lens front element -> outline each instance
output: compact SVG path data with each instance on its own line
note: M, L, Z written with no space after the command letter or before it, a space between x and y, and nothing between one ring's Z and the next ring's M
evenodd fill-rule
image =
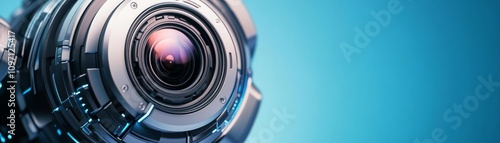
M200 64L199 56L195 55L196 48L191 40L183 33L177 30L173 29L162 29L152 33L148 38L147 47L146 47L149 52L150 65L149 67L153 74L159 82L164 84L165 88L172 89L172 90L185 88L185 87L190 85L196 77L200 70L199 64Z

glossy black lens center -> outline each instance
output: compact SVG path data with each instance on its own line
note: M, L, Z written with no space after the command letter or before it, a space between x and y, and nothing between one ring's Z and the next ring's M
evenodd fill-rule
M147 44L147 48L149 51L150 67L153 73L160 82L164 84L168 88L173 89L177 89L184 88L192 83L200 69L199 64L199 58L196 54L195 49L196 48L192 41L183 33L175 29L162 29L154 32L149 36Z

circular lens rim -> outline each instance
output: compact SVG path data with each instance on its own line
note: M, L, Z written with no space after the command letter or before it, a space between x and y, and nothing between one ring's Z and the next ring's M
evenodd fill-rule
M244 48L239 38L240 34L236 33L231 21L221 14L209 3L199 2L199 6L186 3L182 1L168 1L161 3L150 1L139 1L137 9L126 8L117 10L114 15L110 18L108 26L104 32L102 49L103 55L98 57L106 59L103 63L103 77L113 85L112 92L120 94L115 96L118 101L126 107L127 111L134 113L143 113L144 109L141 105L148 105L147 107L154 105L151 115L146 117L141 114L133 117L146 119L140 123L145 127L156 131L167 132L181 132L188 131L199 128L210 123L224 114L227 108L232 102L221 103L217 100L213 100L205 107L198 111L187 114L174 114L163 111L154 103L148 99L144 98L130 76L127 63L117 64L113 61L130 58L126 54L135 38L134 31L137 27L137 22L152 13L170 12L191 13L188 17L193 17L201 21L203 25L208 27L210 37L217 40L216 47L223 49L221 55L226 57L222 73L217 73L224 76L220 84L214 85L219 87L210 89L217 89L212 97L216 99L225 98L231 101L243 98L239 93L244 93L245 87L240 86L246 78L247 72L250 72L246 63L250 58L244 56L248 54L248 49ZM131 85L128 91L121 91L122 85ZM169 7L176 7L186 11L173 10ZM229 117L233 114L229 111ZM135 17L135 19L130 19L130 17ZM166 118L170 120L163 120Z
M137 23L137 28L132 32L135 39L140 41L131 46L129 50L133 51L139 47L145 47L145 39L149 37L152 32L158 29L172 28L181 31L189 37L193 43L199 44L198 48L203 62L201 65L202 69L195 82L183 89L177 90L173 90L162 88L155 82L147 82L155 80L148 75L152 75L143 69L146 69L143 64L139 62L140 69L134 68L134 64L128 64L129 73L135 86L137 86L141 95L158 106L155 107L167 113L176 114L189 114L200 110L207 106L217 97L221 87L225 80L226 66L226 62L227 58L225 54L225 48L219 48L221 43L214 34L209 25L203 24L202 19L191 19L197 15L178 8L172 7L173 9L182 11L182 13L161 13L157 11L157 14L147 16L141 22ZM150 22L151 19L168 19L173 17L178 21L167 23ZM135 52L129 52L128 56L143 55L140 50ZM149 80L142 82L136 79L138 74Z

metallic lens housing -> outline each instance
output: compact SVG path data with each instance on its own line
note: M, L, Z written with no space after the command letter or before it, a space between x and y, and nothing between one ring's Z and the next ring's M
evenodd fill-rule
M61 0L35 1L28 0L14 17L10 27L0 19L0 31L14 31L17 42L14 46L16 52L11 52L17 59L14 74L20 79L16 86L18 116L24 128L20 130L26 138L18 141L45 142L242 142L248 134L255 118L262 97L253 84L250 63L255 45L255 29L246 10L240 1L170 0L124 1L92 1L88 0L68 1ZM3 85L8 80L3 69L0 73ZM6 42L0 33L0 48ZM5 59L1 61L0 66L8 65ZM0 94L8 93L1 86ZM4 58L8 52L0 51Z

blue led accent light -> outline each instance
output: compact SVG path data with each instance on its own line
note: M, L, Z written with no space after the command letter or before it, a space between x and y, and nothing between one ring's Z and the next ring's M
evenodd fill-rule
M68 131L67 134L75 143L79 143L80 142L75 139L77 138L74 138Z
M235 100L233 105L231 109L232 111L237 112L239 110L241 103L238 101L243 99L245 95L245 93L242 93L247 91L247 87L245 83L243 87L243 85L240 85L238 88L238 93L241 93L241 96ZM217 128L222 127L220 129L223 129L233 120L235 115L237 114L235 113L233 113L229 118L224 121L225 125L224 127L218 126L220 127L217 127L216 130L212 131L212 133L214 133L219 130L219 129L217 129ZM229 107L226 107L226 111L227 109Z
M238 91L236 92L241 93L242 89L243 86L239 86L238 89Z
M88 84L84 84L86 85L83 85L77 88L75 92L72 94L77 95L79 95L80 94L82 89L85 88L89 87L88 86ZM82 100L82 98L81 96L79 100Z
M54 88L56 91L57 96L61 104L63 102L60 97L58 93L59 93L58 90L58 88ZM55 82L55 74L52 74L52 77L53 81L52 79L53 85L57 85Z
M130 125L130 123L127 123L124 127L120 133L124 133L124 132Z
M154 108L154 105L151 105L151 106L146 113L146 114L139 119L138 122L142 122L144 119L148 117Z
M25 95L31 91L33 89L30 87L24 91L23 94L24 95Z
M9 140L12 139L12 135L8 134L10 135L7 136Z
M6 141L6 140L3 135L3 134L0 133L0 141L3 143L7 142Z
M60 136L62 134L60 129L57 129L57 134Z
M53 113L59 111L59 107L58 107L54 109L53 112Z
M84 84L86 85L82 85L82 86L77 88L76 91L80 91L81 89L89 87L88 86L88 84Z

